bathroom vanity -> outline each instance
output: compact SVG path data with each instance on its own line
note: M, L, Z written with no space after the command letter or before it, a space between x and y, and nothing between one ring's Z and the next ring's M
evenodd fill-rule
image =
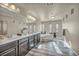
M40 42L40 33L38 32L39 33L34 33L26 35L18 36L10 38L0 39L0 56L24 56L25 55L34 47Z

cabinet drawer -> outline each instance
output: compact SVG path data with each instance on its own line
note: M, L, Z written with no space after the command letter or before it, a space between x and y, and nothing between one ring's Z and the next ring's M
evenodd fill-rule
M10 49L9 49L1 53L0 52L0 56L16 56L16 48L12 48Z
M28 42L28 38L24 38L19 40L19 44L21 44L25 42L27 43Z
M8 43L0 46L0 53L9 49L13 47L16 47L16 42L10 42L12 43Z
M28 50L28 44L25 42L19 45L19 50L20 56L23 56L27 54Z

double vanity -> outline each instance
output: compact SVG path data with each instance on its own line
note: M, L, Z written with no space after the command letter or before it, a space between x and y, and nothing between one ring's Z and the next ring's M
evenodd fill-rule
M39 33L34 33L26 35L18 36L10 38L0 39L0 56L24 56L25 55L34 47L40 42L40 33L38 32Z

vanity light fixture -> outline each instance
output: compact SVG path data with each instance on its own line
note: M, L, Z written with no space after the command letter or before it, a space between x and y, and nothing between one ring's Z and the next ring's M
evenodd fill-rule
M11 5L10 8L15 10L15 8L16 10L15 5Z
M15 6L14 4L4 3L0 3L0 6L9 10L15 12L20 12L20 9Z

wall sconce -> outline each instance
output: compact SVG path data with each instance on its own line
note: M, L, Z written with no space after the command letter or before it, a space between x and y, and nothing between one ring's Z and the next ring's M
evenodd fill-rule
M74 8L72 8L71 11L71 15L74 14Z

